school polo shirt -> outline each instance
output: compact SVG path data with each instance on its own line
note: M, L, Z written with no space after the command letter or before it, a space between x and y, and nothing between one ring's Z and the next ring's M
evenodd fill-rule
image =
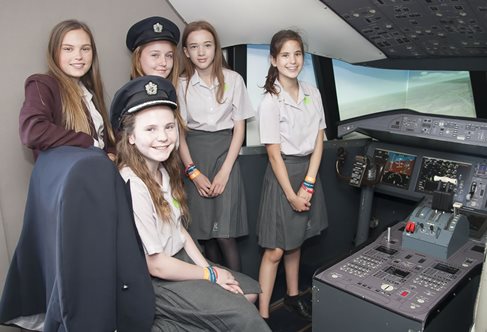
M160 169L162 176L162 184L161 189L166 200L170 205L172 217L170 221L163 221L158 215L148 189L144 183L129 167L125 167L120 170L120 174L126 182L130 180L130 186L135 223L139 234L142 241L144 250L147 255L159 253L163 253L168 256L172 256L178 252L184 247L185 239L181 231L181 218L180 209L175 205L179 204L172 198L169 175L162 165Z
M85 87L81 80L79 84L82 90L83 94L83 100L91 116L97 138L93 138L94 142L94 146L98 147L103 149L105 144L103 139L104 131L104 125L102 116L96 108L92 100L93 96L89 90Z
M326 128L321 96L318 89L303 81L299 81L299 88L298 101L295 102L276 80L275 84L280 94L277 95L266 93L258 108L258 115L260 139L262 144L280 144L282 153L288 155L293 155L304 156L313 152L318 131Z
M212 86L209 86L201 79L196 71L189 81L189 87L187 78L180 77L178 87L178 95L179 107L182 117L186 121L188 128L192 129L212 132L227 129L233 129L235 121L247 119L255 115L255 111L252 106L249 96L242 77L237 73L227 69L223 69L224 79L225 85L223 99L221 104L217 101L216 96L219 84L216 78ZM188 88L186 92L186 85Z

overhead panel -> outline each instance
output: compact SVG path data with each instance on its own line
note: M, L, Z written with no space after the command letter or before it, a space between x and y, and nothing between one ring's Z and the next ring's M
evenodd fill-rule
M389 58L420 58L487 57L487 2L483 0L357 0L350 1L336 0L325 0L321 1L328 6Z

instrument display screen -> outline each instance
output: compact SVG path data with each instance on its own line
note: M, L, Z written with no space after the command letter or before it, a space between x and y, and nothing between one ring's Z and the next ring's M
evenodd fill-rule
M381 183L387 185L407 190L409 187L411 177L414 167L416 159L415 155L406 154L382 149L376 149L374 155L375 158L384 160L385 162Z
M457 188L458 187L462 187L470 172L472 166L471 164L435 158L429 157L424 157L422 163L416 186L416 191L424 193L431 194L435 191L438 191L446 193L455 193Z

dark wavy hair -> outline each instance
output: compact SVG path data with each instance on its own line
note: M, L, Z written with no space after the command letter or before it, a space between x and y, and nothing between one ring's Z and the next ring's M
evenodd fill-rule
M270 56L274 59L276 59L282 48L285 43L290 40L298 41L302 52L304 53L304 45L303 41L301 37L296 31L290 30L281 30L274 34L271 40L270 47ZM278 78L278 70L271 62L268 72L264 86L265 91L268 93L277 95L279 92L274 84L276 79Z

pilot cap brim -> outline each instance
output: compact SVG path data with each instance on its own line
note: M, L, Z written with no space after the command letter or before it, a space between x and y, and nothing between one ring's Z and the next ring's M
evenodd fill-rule
M122 129L122 124L123 116L127 114L137 112L147 108L159 105L166 105L173 109L177 109L177 99L175 89L171 82L159 76L148 75L133 79L127 83L116 92L110 108L111 122L113 129L117 131Z

